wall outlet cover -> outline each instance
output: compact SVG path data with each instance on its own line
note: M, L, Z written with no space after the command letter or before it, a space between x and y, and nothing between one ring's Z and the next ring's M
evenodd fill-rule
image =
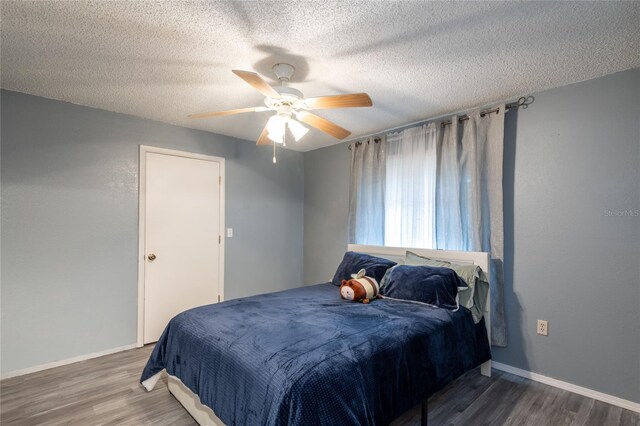
M537 334L547 336L548 334L548 322L545 320L538 320L537 323Z

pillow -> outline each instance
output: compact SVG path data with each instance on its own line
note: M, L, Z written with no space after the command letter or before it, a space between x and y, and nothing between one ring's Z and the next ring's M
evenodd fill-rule
M397 263L389 260L361 253L353 252L350 251L345 253L342 261L338 267L331 283L340 287L342 280L350 280L352 274L356 274L362 269L366 270L366 275L372 277L379 283L382 279L386 271Z
M414 253L410 251L406 251L405 260L405 264L415 266L422 266L447 267L452 264L450 262L441 260L433 259L421 256Z
M459 296L459 303L471 311L474 319L474 323L479 323L483 315L489 289L489 284L485 273L479 266L471 264L457 264L442 260L433 259L415 254L414 252L406 251L406 264L411 265L419 265L443 267L447 267L455 271L459 277L463 279L469 288L469 291L462 292Z
M388 269L385 273L385 274L379 284L380 289L382 289L389 281L392 271L398 267L404 265L404 263L400 264L398 264Z
M452 269L442 267L397 265L387 274L386 281L379 292L385 297L423 303L455 311L458 307L458 291L467 288L466 284Z
M396 263L396 264L401 265L405 263L405 255L388 255L384 254L382 258L389 260Z

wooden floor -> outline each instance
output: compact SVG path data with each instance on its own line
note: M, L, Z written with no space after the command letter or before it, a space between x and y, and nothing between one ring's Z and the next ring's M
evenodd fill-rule
M19 425L196 425L194 421L174 398L167 391L165 378L152 392L146 393L138 382L141 372L151 350L148 346L23 376L4 380L0 384L0 422L2 426ZM482 377L477 368L455 381L429 400L429 424L433 426L444 425L608 425L640 426L640 414L495 370L492 378ZM394 422L395 426L420 424L419 407L415 407Z

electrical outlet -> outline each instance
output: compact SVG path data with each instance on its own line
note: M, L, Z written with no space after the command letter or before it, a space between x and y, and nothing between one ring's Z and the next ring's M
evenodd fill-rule
M227 236L228 238L232 238L233 236L233 229L231 228L227 228Z
M537 320L537 334L547 336L548 334L548 322L545 320Z

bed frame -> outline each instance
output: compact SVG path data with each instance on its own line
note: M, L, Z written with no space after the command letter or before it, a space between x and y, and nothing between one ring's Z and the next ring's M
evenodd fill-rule
M373 246L349 244L348 250L384 257L388 256L392 258L404 257L407 249L419 255L434 259L450 261L456 263L474 264L483 268L490 283L490 257L488 253L480 252L468 252L410 248ZM168 375L168 388L170 392L199 424L203 426L224 426L223 422L217 417L211 408L201 403L199 397L188 389L177 377ZM484 315L489 341L491 341L490 330L490 297L487 293ZM491 360L481 364L481 375L491 377ZM421 425L427 425L427 400L422 402L421 413Z

